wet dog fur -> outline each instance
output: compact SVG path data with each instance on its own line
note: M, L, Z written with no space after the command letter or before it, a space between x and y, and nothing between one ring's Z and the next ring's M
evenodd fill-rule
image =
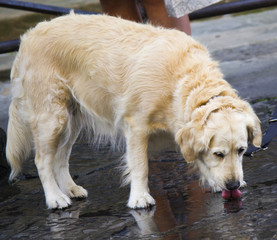
M149 24L144 25L104 15L98 16L76 15L72 13L47 22L42 22L22 36L20 48L13 65L11 74L12 90L12 99L9 114L7 157L12 169L10 179L15 178L21 170L22 163L28 157L33 145L35 149L35 162L45 194L46 201L48 208L64 208L69 206L73 197L87 197L87 191L72 180L69 171L69 159L72 147L82 128L93 131L94 138L106 136L115 141L122 137L126 142L126 153L124 158L126 163L125 182L131 185L130 196L127 205L131 208L145 208L156 203L148 189L148 141L152 135L170 134L179 146L186 161L193 164L199 169L201 180L208 183L216 192L231 186L237 188L244 184L242 164L243 154L247 147L249 141L256 146L261 145L261 132L259 120L248 103L240 99L235 91L224 79L216 63L211 59L207 50L200 44L182 32L154 27Z

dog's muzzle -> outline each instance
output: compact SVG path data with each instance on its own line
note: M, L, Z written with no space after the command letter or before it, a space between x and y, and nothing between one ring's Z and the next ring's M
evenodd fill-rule
M227 181L225 185L227 190L229 190L229 191L238 189L240 186L240 181Z

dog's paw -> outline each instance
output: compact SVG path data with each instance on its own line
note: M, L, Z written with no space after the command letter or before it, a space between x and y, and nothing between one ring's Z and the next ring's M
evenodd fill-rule
M155 201L150 194L145 192L145 193L137 195L131 196L130 197L127 206L130 208L135 209L144 208L148 208L154 205L155 205Z
M61 194L63 195L52 196L46 199L46 202L49 209L61 209L69 207L71 205L71 201L69 197L64 194Z
M87 190L80 186L76 185L74 186L73 186L69 189L68 194L69 197L74 198L85 198L89 195L88 194Z

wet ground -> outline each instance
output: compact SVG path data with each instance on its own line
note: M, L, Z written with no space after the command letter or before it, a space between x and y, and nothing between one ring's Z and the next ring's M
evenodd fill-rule
M238 201L226 201L221 198L221 194L215 194L204 188L199 187L196 173L190 173L190 169L179 154L175 152L165 152L158 157L150 158L150 186L151 192L157 203L156 207L150 210L131 210L126 207L129 191L128 187L120 188L120 174L117 168L121 152L111 152L108 146L100 146L99 150L80 142L75 145L71 159L71 172L77 183L88 189L89 197L84 200L74 200L71 208L64 210L50 210L46 209L42 188L32 158L25 164L24 175L21 180L11 185L7 184L5 179L1 181L0 212L0 239L277 239L277 139L270 144L269 150L257 153L254 158L245 157L244 162L245 179L248 185L242 192L242 198ZM277 104L277 100L269 100L253 104L265 127L271 112Z
M149 210L131 210L126 207L129 193L129 187L120 188L120 174L117 168L122 152L112 152L108 146L92 147L80 140L75 145L72 153L70 168L76 182L86 188L90 194L86 200L73 200L73 204L69 209L61 210L50 210L46 208L43 191L32 158L25 163L22 179L10 186L7 182L7 175L0 179L0 239L164 239L168 240L183 239L252 239L277 239L277 139L275 138L266 151L259 152L252 158L244 157L244 164L245 179L248 186L242 190L242 198L238 201L226 201L221 198L221 194L212 193L209 189L201 188L198 181L197 173L192 173L180 154L172 151L165 152L157 157L151 157L149 161L150 165L149 184L151 193L156 201L156 207ZM265 131L272 112L277 104L277 44L277 25L276 21L277 9L268 12L235 17L228 16L218 19L193 23L192 28L196 38L207 45L215 58L221 61L221 66L228 80L239 92L242 97L250 100L262 123L263 131ZM0 83L0 127L6 129L10 85L3 73ZM0 59L0 64L9 62L10 54Z

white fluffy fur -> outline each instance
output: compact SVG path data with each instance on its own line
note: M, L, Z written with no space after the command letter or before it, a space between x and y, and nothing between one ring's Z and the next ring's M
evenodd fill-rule
M74 183L69 172L69 160L71 149L81 129L85 127L92 131L95 139L108 137L115 142L123 137L126 141L126 174L131 185L131 191L128 206L132 208L144 208L155 203L148 190L148 143L151 136L155 136L159 141L159 133L170 135L180 147L187 162L193 163L199 168L203 181L207 181L215 190L224 188L227 181L239 181L243 184L242 153L239 149L246 149L248 140L259 146L261 141L261 133L258 119L248 103L240 99L228 83L222 79L222 75L215 62L211 60L206 49L190 37L180 31L157 28L150 25L144 25L108 16L90 16L70 14L47 22L42 22L22 36L20 49L14 62L11 77L13 93L8 130L7 156L12 169L11 180L20 172L23 160L27 158L33 143L36 151L35 161L45 194L47 204L49 208L64 208L71 204L71 197L87 197L87 191ZM219 152L225 155L222 159L215 155Z

